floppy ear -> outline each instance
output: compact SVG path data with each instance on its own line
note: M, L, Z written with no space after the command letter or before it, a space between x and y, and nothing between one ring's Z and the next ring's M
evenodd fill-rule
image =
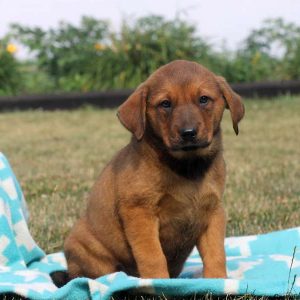
M146 122L146 107L147 89L141 85L132 93L129 97L119 108L117 114L118 117L123 126L133 133L137 140L141 140L144 134Z
M238 124L243 117L245 112L244 106L241 100L241 97L233 91L227 82L224 78L220 76L216 76L218 83L226 103L226 108L230 110L233 126L235 132L237 136L239 132L238 125Z

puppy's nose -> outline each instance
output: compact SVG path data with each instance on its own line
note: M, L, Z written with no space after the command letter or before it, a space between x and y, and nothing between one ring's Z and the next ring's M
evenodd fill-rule
M195 138L197 134L197 130L194 128L183 128L180 130L180 134L181 136L184 141L191 141L195 139L193 138Z

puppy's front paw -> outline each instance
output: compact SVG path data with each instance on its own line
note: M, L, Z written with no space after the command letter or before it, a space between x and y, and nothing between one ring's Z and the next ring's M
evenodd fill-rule
M226 270L222 268L222 269L215 268L213 269L204 269L203 272L203 277L206 278L221 278L225 279L227 278L227 274Z

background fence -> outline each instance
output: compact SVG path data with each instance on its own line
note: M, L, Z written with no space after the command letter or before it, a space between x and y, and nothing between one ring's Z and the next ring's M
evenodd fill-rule
M102 108L113 108L119 106L130 94L133 91L128 89L124 90L101 92L75 93L66 93L43 95L8 96L4 96L0 97L0 111L9 110L44 109L44 110L67 109L74 109L84 105L93 105ZM287 94L300 94L300 81L283 81L281 82L268 82L233 84L231 85L234 90L243 97L249 98L272 97Z

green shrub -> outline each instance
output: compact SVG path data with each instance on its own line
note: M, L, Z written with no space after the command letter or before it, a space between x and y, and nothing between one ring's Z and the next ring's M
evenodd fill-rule
M294 79L300 79L300 27L293 23L288 23L280 18L275 19L269 19L265 20L260 28L252 31L244 42L244 46L241 50L242 54L251 54L254 59L255 55L259 55L260 59L259 63L257 63L257 67L247 73L247 75L252 74L254 75L250 76L250 81L257 80L266 80L279 79L283 80ZM241 81L245 81L244 77Z
M14 55L16 50L16 46L7 42L6 38L0 41L0 95L15 94L19 91L21 83L21 77L20 72L18 68L18 63Z
M145 17L129 22L123 22L120 33L111 34L110 44L97 54L96 62L89 66L92 74L91 79L95 88L123 88L134 87L144 80L155 70L160 66L176 59L186 59L207 62L212 48L200 38L196 33L196 28L183 20L177 18L170 21L165 20L163 17L154 15Z
M46 30L36 27L26 27L16 24L12 25L10 35L28 49L35 58L30 62L17 62L13 55L7 52L3 43L0 58L0 93L15 93L19 91L29 93L59 91L84 91L129 88L135 87L160 66L176 59L194 60L204 65L216 73L225 76L229 82L248 82L270 80L300 79L300 27L293 23L287 23L280 19L265 20L259 28L252 30L246 39L236 51L230 51L225 48L218 52L198 34L195 26L189 22L180 18L168 20L161 16L151 15L136 19L124 21L118 31L112 30L107 21L87 17L83 17L80 24L76 26L62 21L57 27ZM21 79L19 72L19 68L22 74Z
M85 85L83 78L88 72L87 68L95 58L96 52L95 45L108 37L108 26L107 22L87 17L83 17L79 26L74 26L64 22L59 23L58 27L45 31L38 27L32 28L14 24L11 27L11 35L24 45L35 55L38 67L49 75L53 82L55 90L86 90L81 84ZM75 82L70 82L75 79Z

